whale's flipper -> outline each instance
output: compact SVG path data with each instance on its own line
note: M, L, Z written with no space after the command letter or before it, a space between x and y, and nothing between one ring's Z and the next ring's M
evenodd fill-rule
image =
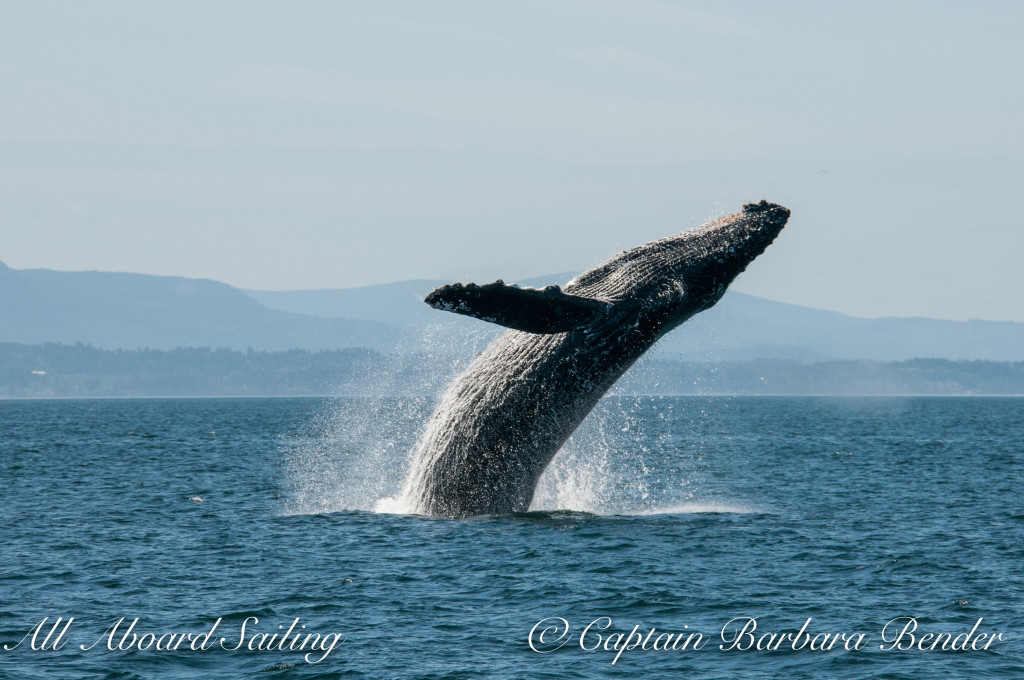
M424 300L434 308L471 316L518 330L534 333L558 333L581 329L591 325L611 309L611 304L599 300L566 294L557 286L550 286L540 290L508 285L500 280L484 285L454 283L441 287L431 292Z

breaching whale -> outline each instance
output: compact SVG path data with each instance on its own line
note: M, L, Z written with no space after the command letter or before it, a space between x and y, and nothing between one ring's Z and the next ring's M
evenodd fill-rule
M482 285L455 283L430 292L425 301L435 308L472 316L509 327L449 386L417 444L402 498L411 512L432 516L457 517L525 511L529 507L538 479L555 454L613 383L663 335L719 300L732 280L774 240L789 219L789 209L763 201L687 232L627 250L571 280L564 288L524 289L498 282Z

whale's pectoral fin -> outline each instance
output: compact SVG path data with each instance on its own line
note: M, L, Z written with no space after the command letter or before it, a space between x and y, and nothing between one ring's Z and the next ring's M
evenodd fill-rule
M518 330L534 333L558 333L581 329L593 324L611 309L611 304L603 301L566 294L557 286L550 286L540 290L508 285L499 280L493 283L480 286L473 283L466 284L456 283L440 287L429 294L424 301L434 308L471 316Z

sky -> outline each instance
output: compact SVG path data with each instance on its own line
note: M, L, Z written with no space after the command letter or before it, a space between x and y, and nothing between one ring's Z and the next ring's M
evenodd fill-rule
M418 278L510 281L591 267L624 248L679 232L763 198L784 204L794 213L786 230L732 287L761 297L864 316L920 316L1024 321L1024 224L1019 206L1024 190L1024 45L1024 4L1013 2L707 2L524 0L520 2L50 2L0 3L0 260L13 268L124 271L216 279L244 288L272 290L349 287Z

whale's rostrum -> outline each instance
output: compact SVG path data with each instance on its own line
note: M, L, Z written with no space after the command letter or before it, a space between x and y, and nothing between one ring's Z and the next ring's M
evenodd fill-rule
M577 276L562 288L524 289L498 282L481 286L454 284L442 287L427 295L426 302L436 308L473 316L509 327L449 387L416 445L402 498L411 512L434 516L456 517L525 511L530 505L538 479L555 454L607 390L658 338L719 300L732 280L776 238L790 215L788 209L763 201L687 232L623 251L608 261Z

